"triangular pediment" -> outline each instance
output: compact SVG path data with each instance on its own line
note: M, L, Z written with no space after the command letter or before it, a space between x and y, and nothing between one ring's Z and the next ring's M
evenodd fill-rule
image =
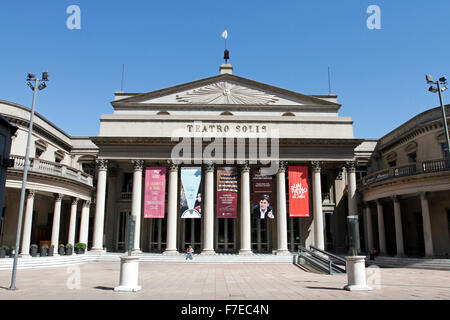
M322 99L313 96L305 95L229 74L223 74L221 75L212 77L156 91L140 94L135 94L124 99L114 101L112 105L134 105L132 106L161 104L180 105L264 105L268 106L287 105L297 106L310 105L339 106L338 104Z

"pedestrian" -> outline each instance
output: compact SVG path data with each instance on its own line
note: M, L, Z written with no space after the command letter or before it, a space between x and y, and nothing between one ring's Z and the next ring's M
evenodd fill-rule
M186 252L187 253L186 258L186 260L191 259L191 260L193 259L193 255L192 255L194 251L194 250L190 244Z

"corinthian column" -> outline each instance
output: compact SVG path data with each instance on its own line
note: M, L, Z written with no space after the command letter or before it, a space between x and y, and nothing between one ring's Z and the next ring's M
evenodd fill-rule
M72 246L75 242L76 221L77 213L77 206L79 199L77 198L73 198L72 200L70 218L69 230L68 239L68 243L72 244Z
M202 254L215 254L214 247L214 163L210 162L206 162L205 188L205 198L204 231L204 240Z
M240 215L241 237L241 246L239 254L252 254L251 245L251 227L250 204L250 182L249 173L250 169L248 161L240 166L241 172L241 210Z
M348 206L349 210L348 215L351 216L358 215L358 211L356 193L356 166L355 162L351 161L346 163L348 182Z
M313 177L313 197L314 219L314 224L315 246L320 249L324 251L324 235L322 203L321 182L321 163L318 161L312 161Z
M135 218L135 227L134 240L133 253L141 253L140 246L140 235L141 217L142 179L142 173L144 162L143 160L132 160L133 165L134 169L133 179L132 200L132 209L131 213Z
M89 201L84 201L82 208L80 225L79 242L88 245L88 237L89 221L90 209L91 201L87 200Z
M401 209L399 200L400 199L396 196L393 197L394 205L394 210L395 224L396 236L397 256L400 257L404 256L404 248L403 233L402 226Z
M177 241L177 215L178 183L178 164L170 162L169 167L168 206L167 222L166 247L164 254L178 255L176 239Z
M104 226L105 206L106 190L107 170L108 160L102 159L97 159L96 161L98 168L97 192L96 201L96 208L94 222L93 245L91 251L96 252L104 252L103 245Z
M27 197L26 209L25 214L23 229L22 241L21 254L23 257L27 257L31 254L29 252L30 250L30 246L31 232L32 224L33 210L35 194L36 194L35 190L28 190ZM14 248L17 250L20 248Z
M277 235L278 245L277 254L289 254L289 251L287 247L287 220L286 203L285 176L286 166L286 162L280 161L279 165L279 169L277 173L277 208L278 206L277 215Z
M64 195L62 194L57 194L55 200L54 211L52 228L51 243L57 251L59 239L60 223L61 205L62 199Z
M433 246L432 233L429 209L428 199L426 193L421 193L420 195L422 212L423 224L424 239L425 245L425 253L426 257L433 257L434 253Z

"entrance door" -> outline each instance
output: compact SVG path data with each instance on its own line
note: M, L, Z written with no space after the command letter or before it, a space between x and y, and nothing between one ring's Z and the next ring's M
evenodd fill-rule
M121 211L119 214L118 228L117 233L118 231L117 238L117 242L116 247L118 252L125 252L127 249L127 239L126 234L127 230L127 226L128 216L132 213L129 211Z
M236 252L236 219L220 218L222 219L217 219L217 246L216 251L223 253L232 253Z
M196 219L193 218L189 219L183 219L184 223L184 249L182 246L182 253L183 251L184 253L190 244L196 253L201 252L201 227L202 223L201 219Z

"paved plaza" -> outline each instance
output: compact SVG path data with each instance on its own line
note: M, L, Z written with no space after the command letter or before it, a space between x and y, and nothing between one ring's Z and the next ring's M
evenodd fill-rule
M324 275L305 272L294 265L284 264L261 265L257 264L231 265L187 264L164 264L140 263L140 285L144 288L136 293L113 292L113 288L119 284L120 263L89 263L76 266L17 270L17 291L7 291L11 278L11 270L0 270L0 299L33 299L46 300L50 299L67 300L75 299L90 300L113 300L117 299L130 300L139 299L160 300L310 300L361 300L376 300L383 299L394 300L405 299L450 300L450 271L441 271L398 268L365 269L368 273L368 282L376 285L374 290L369 292L349 292L342 289L347 283L347 275Z

